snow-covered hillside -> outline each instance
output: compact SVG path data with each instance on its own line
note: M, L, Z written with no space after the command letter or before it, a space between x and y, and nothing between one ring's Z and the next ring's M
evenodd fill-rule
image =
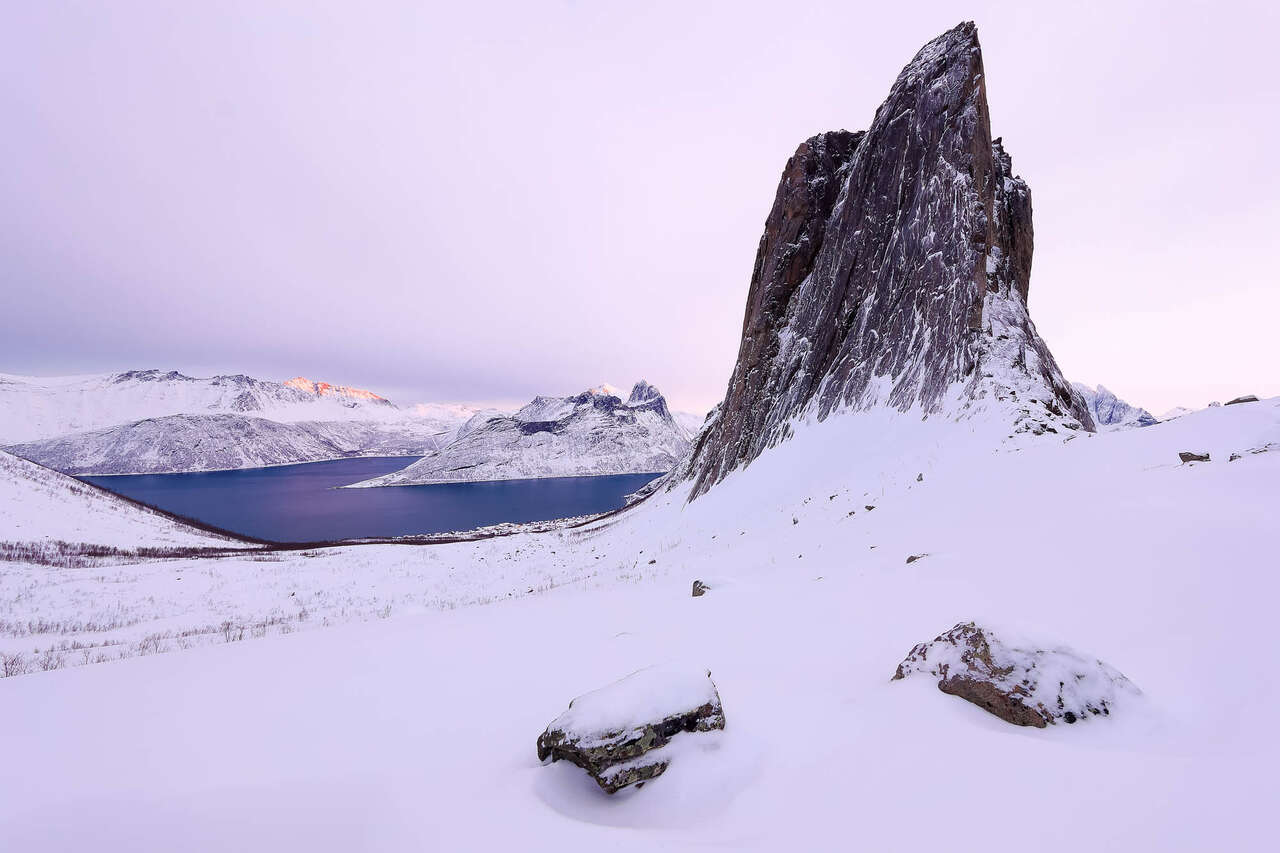
M0 451L0 560L16 559L11 550L21 546L41 546L53 543L80 543L124 549L149 548L215 548L243 547L242 542L192 527L169 516L31 462ZM20 597L4 599L7 618L18 616L21 609ZM60 582L49 577L45 567L46 581ZM9 570L0 567L0 575Z
M537 397L510 417L481 416L469 421L451 444L413 463L402 471L358 483L354 487L393 486L451 482L636 473L668 472L689 446L689 434L672 416L662 395L644 380L637 382L625 404L618 396L594 388L571 397Z
M590 528L426 548L367 545L259 560L179 560L82 571L10 566L0 579L0 601L23 618L91 624L115 612L129 617L105 634L23 634L0 642L34 662L49 644L116 637L124 644L85 654L149 653L123 662L0 680L0 751L25 772L0 800L0 833L14 848L35 851L80 846L168 850L196 834L211 846L337 849L653 849L825 849L848 834L850 805L869 816L858 837L872 849L981 849L990 839L955 834L973 819L973 800L955 785L999 804L1001 833L1037 850L1124 849L1265 849L1275 744L1243 721L1265 720L1280 698L1280 677L1248 651L1271 648L1275 547L1263 534L1280 499L1280 399L1203 411L1146 429L1039 441L997 453L1002 424L918 419L884 411L798 424L793 436L691 503L679 489ZM570 699L646 666L671 659L710 668L723 700L726 730L689 744L660 779L609 798L572 765L539 766L533 742ZM1035 730L1011 726L921 680L889 681L910 648L970 618L1015 635L1086 649L1121 670L1143 693L1102 719ZM1178 451L1209 452L1211 463L1180 465ZM1080 530L1089 530L1088 552L1062 544ZM704 597L688 595L695 577L712 587ZM253 809L253 825L225 817ZM308 631L351 618L367 623ZM286 638L234 642L289 631Z

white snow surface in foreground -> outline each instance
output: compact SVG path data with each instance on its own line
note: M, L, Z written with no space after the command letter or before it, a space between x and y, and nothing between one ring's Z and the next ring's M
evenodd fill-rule
M85 621L120 607L142 619L110 636L173 631L217 617L248 623L270 612L310 611L292 627L334 627L156 655L0 679L0 752L9 771L0 776L0 850L466 850L843 849L989 850L994 841L1027 850L1264 850L1272 846L1273 769L1280 755L1270 729L1280 692L1273 656L1277 547L1272 531L1280 498L1280 400L1200 411L1157 426L996 451L1001 425L867 413L809 424L689 505L677 489L593 527L443 546L355 546L276 560L173 560L83 570L0 564L0 608L18 618L37 613ZM888 681L910 648L965 620L1093 653L1140 684L1144 694L1095 726L1013 727L920 679ZM714 673L728 728L677 753L662 777L609 798L576 766L536 762L534 740L572 697L650 665L694 657ZM54 638L0 636L0 650L38 648ZM1212 463L1179 465L1181 450L1211 453ZM708 595L689 597L694 577L712 584Z

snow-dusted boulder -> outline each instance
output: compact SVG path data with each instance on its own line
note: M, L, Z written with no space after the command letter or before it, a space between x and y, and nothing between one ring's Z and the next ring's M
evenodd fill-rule
M567 760L587 771L609 795L629 785L641 783L665 772L671 759L662 749L680 732L706 732L725 728L725 718L718 693L707 669L665 664L640 670L612 684L571 700L568 710L552 721L536 743L539 761Z
M1250 394L1238 397L1228 401L1224 405L1233 405L1252 402L1258 402L1258 396Z
M991 630L970 623L960 623L931 642L918 644L898 667L892 680L900 680L919 673L935 678L941 691L964 699L1013 724L1043 728L1060 720L1070 724L1093 715L1109 715L1119 697L1141 692L1121 673L1101 661L1062 647L1048 649L1015 647L1000 641Z

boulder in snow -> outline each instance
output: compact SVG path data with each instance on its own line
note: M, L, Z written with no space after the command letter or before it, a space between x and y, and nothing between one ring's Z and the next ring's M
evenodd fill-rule
M710 587L700 580L694 580L692 586L692 597L699 597L703 595L712 588Z
M537 741L537 754L540 761L565 759L587 771L605 792L611 794L631 784L639 784L664 773L671 760L663 749L676 734L724 729L725 721L720 699L709 670L675 665L648 667L570 702L569 709L553 720Z
M1210 455L1207 453L1198 453L1186 451L1179 453L1179 457L1182 463L1197 462L1210 462Z
M898 667L892 681L920 673L936 678L940 691L965 699L1008 722L1019 725L1043 728L1060 720L1070 724L1087 717L1109 715L1119 695L1140 693L1124 675L1101 661L1064 648L1047 649L1014 647L1001 641L990 630L971 623L960 623L931 642L918 644Z
M1244 396L1238 397L1228 401L1225 405L1229 405L1253 402L1257 402L1259 398L1255 395L1246 395Z

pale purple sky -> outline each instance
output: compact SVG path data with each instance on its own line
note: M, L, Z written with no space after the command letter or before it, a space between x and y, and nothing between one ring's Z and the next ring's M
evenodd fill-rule
M280 379L297 374L368 387L399 399L515 400L648 377L680 408L702 412L721 397L733 363L756 244L784 162L801 140L824 129L864 129L900 69L923 43L963 19L975 19L983 43L993 124L1034 194L1036 248L1030 295L1032 316L1070 379L1102 384L1153 412L1248 393L1280 395L1280 302L1275 261L1280 223L1275 8L1271 3L1095 4L894 3L752 4L161 2L62 3L8 3L0 14L0 372L48 374L157 367L197 373L240 372Z

